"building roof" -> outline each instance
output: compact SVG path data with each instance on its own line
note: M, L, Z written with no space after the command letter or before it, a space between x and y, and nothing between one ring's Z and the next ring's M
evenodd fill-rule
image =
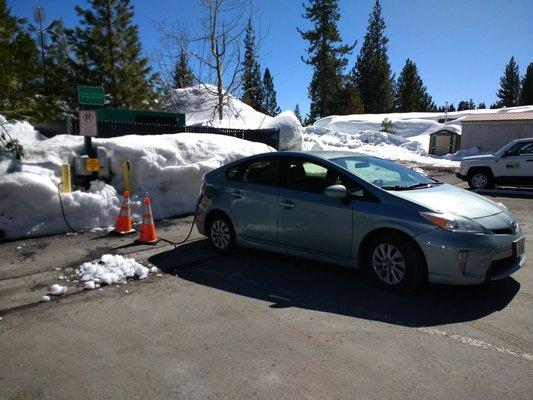
M461 135L461 133L459 130L448 127L444 127L446 128L442 128L430 133L430 135L433 135L441 133L446 133L458 135Z
M529 120L533 120L533 111L526 112L503 112L493 113L473 114L469 115L461 121L463 122L486 121L508 121Z

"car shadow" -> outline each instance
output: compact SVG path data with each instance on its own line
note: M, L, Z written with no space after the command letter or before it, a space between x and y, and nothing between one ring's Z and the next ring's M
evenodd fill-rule
M186 280L228 292L268 302L271 308L294 307L389 323L409 327L424 327L475 320L505 308L519 291L520 284L511 277L477 286L427 285L410 294L397 294L386 291L378 286L370 275L355 270L283 255L241 248L231 255L219 255L212 250L207 240L200 240L183 245L175 249L150 257L149 261L164 272Z

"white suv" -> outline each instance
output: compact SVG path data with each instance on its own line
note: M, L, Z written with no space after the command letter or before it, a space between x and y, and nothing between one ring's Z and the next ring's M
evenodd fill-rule
M463 180L468 182L470 187L474 189L488 189L492 188L497 184L515 184L513 185L528 184L533 185L533 138L526 138L512 141L493 154L467 157L463 158L459 167L456 171L456 176Z

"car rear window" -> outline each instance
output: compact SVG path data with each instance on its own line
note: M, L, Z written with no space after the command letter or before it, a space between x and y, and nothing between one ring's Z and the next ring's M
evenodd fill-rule
M270 158L271 159L259 159L248 163L242 164L229 168L226 172L226 176L229 180L243 182L243 183L258 184L272 186L277 186L279 182L279 160Z

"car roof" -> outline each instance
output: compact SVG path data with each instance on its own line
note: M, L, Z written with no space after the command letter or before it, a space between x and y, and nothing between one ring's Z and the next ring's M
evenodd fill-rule
M308 155L322 158L327 160L346 157L361 156L368 156L361 153L346 151L287 151L289 152L282 152L286 154L299 155Z
M533 141L533 137L528 137L530 138L526 138L516 139L511 142L513 143L517 143L524 142ZM511 143L510 141L509 143Z

